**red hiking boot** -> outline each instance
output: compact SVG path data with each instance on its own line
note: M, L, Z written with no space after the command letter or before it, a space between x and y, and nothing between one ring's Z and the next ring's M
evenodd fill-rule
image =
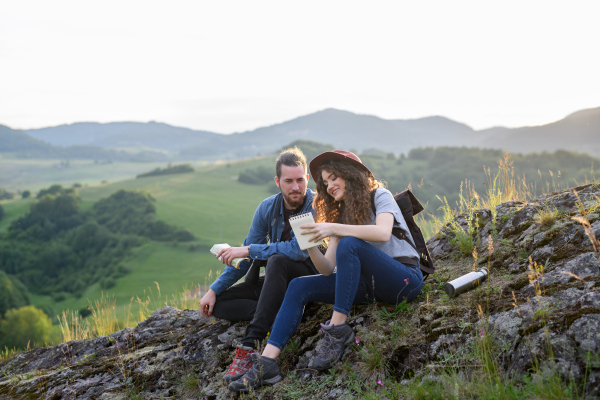
M251 354L255 353L255 350L250 347L241 345L236 345L237 348L235 356L227 371L224 376L223 380L228 386L228 384L241 378L252 366Z

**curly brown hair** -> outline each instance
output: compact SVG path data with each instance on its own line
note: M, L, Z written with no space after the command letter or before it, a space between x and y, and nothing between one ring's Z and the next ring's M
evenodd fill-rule
M370 194L372 190L385 186L383 182L376 180L372 174L346 161L338 160L333 160L323 163L319 168L319 173L313 177L317 185L317 194L313 201L313 206L316 222L329 222L353 225L364 225L369 223L371 205ZM343 178L346 181L345 186L346 195L343 201L335 201L333 197L327 193L327 187L323 184L322 173L324 171L332 172L335 176Z

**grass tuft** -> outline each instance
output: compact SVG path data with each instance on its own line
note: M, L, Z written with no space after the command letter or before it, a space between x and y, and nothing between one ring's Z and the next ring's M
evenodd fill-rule
M537 223L543 227L550 227L560 216L560 210L554 207L546 206L535 215L534 219Z

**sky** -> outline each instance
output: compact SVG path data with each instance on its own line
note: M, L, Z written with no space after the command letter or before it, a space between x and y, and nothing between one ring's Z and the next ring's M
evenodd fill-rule
M0 1L0 123L20 130L85 121L154 121L222 133L240 132L281 122L331 107L391 119L411 119L439 114L479 129L500 125L509 127L546 124L581 109L600 107L599 1L376 1L262 1L101 1Z

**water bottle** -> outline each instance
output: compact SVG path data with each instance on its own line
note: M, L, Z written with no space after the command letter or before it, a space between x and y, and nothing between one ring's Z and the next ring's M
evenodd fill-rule
M457 296L465 292L477 287L482 282L486 280L488 276L488 272L487 268L483 267L478 271L474 271L464 275L450 282L446 283L444 289L447 295L452 298Z

